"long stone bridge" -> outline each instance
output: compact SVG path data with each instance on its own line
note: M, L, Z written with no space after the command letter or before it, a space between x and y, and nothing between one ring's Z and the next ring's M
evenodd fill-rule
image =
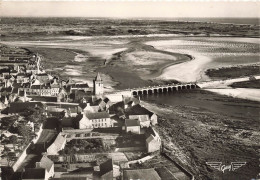
M199 86L195 83L188 83L184 84L171 84L165 85L151 86L139 88L130 89L131 94L134 95L150 94L159 93L164 93L168 92L177 91L185 89L192 89L199 88Z

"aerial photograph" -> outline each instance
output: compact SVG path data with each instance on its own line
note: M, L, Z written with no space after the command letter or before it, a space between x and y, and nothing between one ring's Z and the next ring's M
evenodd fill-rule
M260 1L212 2L194 1L0 1L0 8L0 152L1 180L260 180L260 10Z

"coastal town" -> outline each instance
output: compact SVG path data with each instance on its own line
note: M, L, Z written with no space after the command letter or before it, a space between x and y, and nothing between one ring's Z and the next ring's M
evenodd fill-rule
M260 180L259 166L260 148L260 128L259 124L260 100L260 30L259 12L260 2L220 2L138 1L125 2L109 1L105 2L101 1L7 1L0 2L1 13L0 40L0 180L221 180Z
M156 114L143 106L138 96L130 94L108 93L104 92L104 84L101 73L97 72L92 87L85 83L78 83L72 80L52 75L44 70L41 55L20 47L12 47L1 45L0 78L1 87L0 91L1 99L0 103L1 117L1 171L4 179L121 179L125 180L136 179L163 179L167 176L171 179L192 179L191 175L182 167L168 168L163 162L156 167L147 165L141 168L137 166L151 161L155 158L162 157L163 145L161 138L156 130L158 119ZM167 163L173 163L170 157L164 157L164 161L170 161Z

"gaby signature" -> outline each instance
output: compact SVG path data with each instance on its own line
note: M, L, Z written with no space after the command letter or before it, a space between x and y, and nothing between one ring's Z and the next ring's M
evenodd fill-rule
M223 172L224 174L225 170L234 171L237 169L238 169L247 163L245 162L231 162L231 164L229 165L222 165L222 162L207 162L205 163L211 167Z

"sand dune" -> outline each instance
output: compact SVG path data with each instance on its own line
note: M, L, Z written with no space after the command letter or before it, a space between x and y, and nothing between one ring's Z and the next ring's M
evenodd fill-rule
M183 82L189 82L204 81L210 79L205 75L204 74L204 69L206 64L212 60L213 59L211 59L207 57L191 51L190 50L188 54L192 54L192 55L194 58L195 59L184 63L183 63L171 66L163 70L163 72L161 76L158 78L170 80L168 79L174 79Z
M240 40L242 38L238 38L233 41L228 41L229 38L200 38L196 37L192 38L189 38L164 40L154 41L149 41L145 44L151 45L158 49L179 53L188 54L194 57L194 60L180 64L174 65L165 69L162 74L159 78L164 79L175 79L183 82L200 81L198 82L210 80L204 73L205 70L212 68L216 68L234 65L246 64L250 64L259 62L259 46L256 45L257 40L253 38L252 39ZM246 59L243 58L246 57Z

